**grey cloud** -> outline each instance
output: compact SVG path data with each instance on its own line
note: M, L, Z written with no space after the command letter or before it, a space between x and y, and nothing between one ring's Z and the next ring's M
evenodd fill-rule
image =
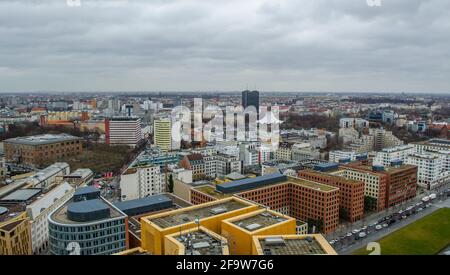
M0 91L50 90L240 90L248 84L262 90L397 91L416 91L439 92L449 91L450 59L450 2L446 0L382 0L382 7L369 7L364 0L226 0L221 1L199 0L132 0L81 0L82 7L68 7L65 0L0 1Z

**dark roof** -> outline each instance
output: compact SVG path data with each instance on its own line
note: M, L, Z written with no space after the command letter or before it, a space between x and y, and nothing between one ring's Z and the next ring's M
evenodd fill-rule
M94 199L90 200L76 202L72 202L68 205L67 210L68 219L79 222L83 222L103 219L109 217L110 209L108 205L99 199Z
M21 220L19 220L6 224L0 228L0 229L5 231L9 231L15 228L15 226L16 226L24 221L22 218Z
M73 194L76 195L85 195L87 194L99 192L99 191L96 187L92 186L86 186L88 187L83 187L76 189L75 193Z
M204 157L200 154L190 154L192 155L188 155L187 158L190 160L202 160L203 158Z
M39 188L30 188L28 189L20 189L2 198L1 201L27 201L34 197L43 191Z
M115 203L114 206L121 210L123 212L128 215L138 215L172 207L173 205L172 200L164 195L155 195L139 199L131 200L120 202Z
M270 174L254 178L248 178L231 182L216 185L216 190L223 193L230 193L242 191L251 189L267 185L272 184L278 183L287 180L287 176L279 173L273 173L275 174Z
M22 137L18 137L5 140L4 142L9 143L19 144L30 145L41 145L50 144L54 143L61 142L73 141L82 140L82 138L74 136L67 134L45 134L41 135L29 136Z
M93 186L86 186L88 187L83 187L76 189L76 190L73 197L73 201L89 200L94 199L98 199L100 196L100 190Z
M316 164L314 167L314 170L319 171L327 171L340 168L338 164L333 162L329 162L329 163Z

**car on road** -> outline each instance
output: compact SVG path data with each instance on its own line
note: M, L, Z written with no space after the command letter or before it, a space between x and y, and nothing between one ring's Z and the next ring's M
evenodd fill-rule
M401 218L403 219L407 219L409 217L405 215L402 215Z
M382 229L382 225L376 225L375 229L377 230L381 230Z
M363 238L367 236L368 235L364 232L360 232L358 236L359 238Z
M360 230L358 229L354 229L352 232L352 234L356 234L360 232Z
M424 208L419 208L415 211L417 212L421 212L423 209Z
M388 223L384 223L382 226L384 228L386 228L390 225Z
M353 234L352 233L348 233L346 236L347 237L352 237Z
M335 242L336 241L332 240L330 241L329 242L330 246L331 245L335 244Z

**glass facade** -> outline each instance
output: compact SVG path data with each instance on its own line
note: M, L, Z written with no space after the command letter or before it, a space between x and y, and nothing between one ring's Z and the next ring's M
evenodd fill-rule
M79 253L82 255L107 255L119 252L126 249L126 217L112 220L107 220L92 224L72 224L62 225L53 223L49 221L49 246L51 254L56 255L68 255L72 253L74 245L79 247Z

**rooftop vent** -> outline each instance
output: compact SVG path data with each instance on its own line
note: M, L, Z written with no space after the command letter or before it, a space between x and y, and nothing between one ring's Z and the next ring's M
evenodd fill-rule
M227 208L223 206L219 207L218 207L211 209L211 211L210 212L215 215L227 212Z
M310 244L313 240L313 237L309 236L307 236L306 239Z
M285 245L285 240L281 237L266 237L264 241L267 246L276 246Z
M248 230L254 230L261 227L261 225L256 223L252 223L254 224L247 225L245 228Z
M207 242L197 242L199 243L194 243L192 247L195 249L200 249L210 247L210 244Z

